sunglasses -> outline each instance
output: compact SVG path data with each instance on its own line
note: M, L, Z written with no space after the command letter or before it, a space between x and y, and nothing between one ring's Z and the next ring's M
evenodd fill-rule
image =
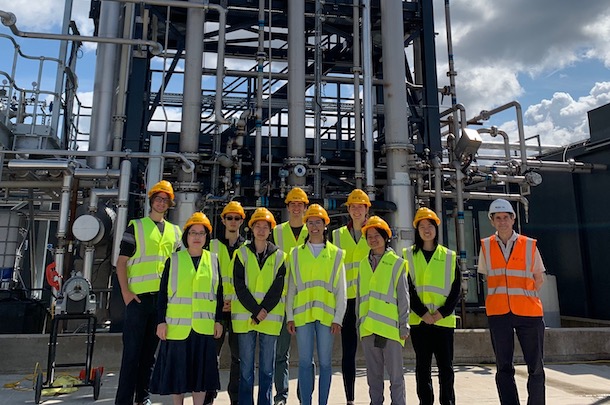
M241 216L230 216L228 215L224 217L225 220L230 221L238 221L242 219Z

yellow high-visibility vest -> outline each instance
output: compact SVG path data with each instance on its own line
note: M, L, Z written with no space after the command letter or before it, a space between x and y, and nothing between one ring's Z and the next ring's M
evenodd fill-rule
M435 252L429 262L427 262L422 252L413 253L413 247L403 248L403 256L408 262L411 273L411 278L421 302L432 312L444 305L451 290L451 287L455 279L456 257L455 252L441 245L437 245ZM438 326L456 328L456 317L454 313L434 323ZM409 317L409 325L417 325L421 323L422 319L412 311Z
M136 250L134 255L127 260L127 274L129 289L136 294L141 294L151 292L159 292L160 280L164 267L165 262L170 255L177 249L180 243L182 233L179 227L165 220L163 235L159 230L156 223L149 217L139 219L130 221L129 225L133 225L136 244Z
M274 243L278 246L281 251L288 253L294 247L300 245L304 243L308 233L306 226L303 226L297 240L295 237L289 222L288 221L276 226L273 230L273 237Z
M326 326L331 326L333 321L336 307L336 299L334 291L338 284L345 276L343 272L343 265L344 251L332 244L327 242L318 256L314 257L310 249L306 244L293 248L290 255L290 275L297 287L297 292L294 298L293 308L294 322L296 327L317 321Z
M405 342L400 336L399 311L397 297L397 287L400 277L406 277L408 270L406 261L401 258L392 250L387 250L382 257L374 272L367 257L362 260L359 265L359 329L360 337L375 334L398 342L404 346Z
M346 225L342 227L334 230L332 234L333 244L345 251L345 260L344 258L346 281L347 284L346 295L348 299L356 298L357 292L357 288L358 266L361 260L367 256L370 250L370 249L363 234L357 244Z
M255 300L260 304L271 287L277 275L279 269L284 262L286 257L285 253L279 249L267 258L262 268L260 268L255 254L247 246L242 246L236 252L234 260L240 260L244 267L246 287L251 293ZM238 298L231 303L231 316L233 331L236 333L247 333L251 331L256 331L263 334L279 336L285 314L286 281L282 290L282 295L279 303L268 313L266 319L256 325L251 322L251 314L241 303Z
M228 247L218 239L214 239L210 241L209 249L211 253L215 253L218 257L222 279L223 291L224 299L233 301L237 299L233 283L233 271L232 260L235 253L235 250L232 256L229 253Z
M186 249L173 254L171 258L168 283L168 302L166 314L167 330L167 340L185 340L190 333L191 329L200 334L213 335L217 302L217 292L220 282L219 277L218 260L215 254L204 250L197 269L194 268L191 256Z

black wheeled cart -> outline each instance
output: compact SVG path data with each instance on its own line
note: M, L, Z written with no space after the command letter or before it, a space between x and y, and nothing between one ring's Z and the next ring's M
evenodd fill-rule
M83 278L75 282L69 283L79 277L73 277L64 284L63 295L57 302L57 308L63 311L55 315L52 322L49 341L46 379L44 379L42 371L38 370L34 378L35 403L40 404L42 388L52 388L56 378L56 370L61 368L68 369L82 368L79 378L82 383L71 384L72 387L93 387L93 397L96 401L99 397L103 367L94 368L92 364L97 320L94 311L84 310L78 314L70 311L81 307L78 301L85 300L89 303L82 303L90 308L92 301L95 308L95 296L85 292L87 281ZM62 339L73 338L77 336L85 339L85 357L83 362L68 362L64 363L58 362L56 358L58 345ZM64 327L70 321L84 321L75 333L64 333ZM70 291L65 290L69 285L73 287ZM71 348L69 350L77 350L78 348Z

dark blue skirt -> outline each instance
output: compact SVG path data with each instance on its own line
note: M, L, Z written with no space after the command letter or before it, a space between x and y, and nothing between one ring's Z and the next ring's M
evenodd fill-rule
M216 343L212 335L202 335L192 330L190 334L186 340L169 340L161 341L150 385L150 391L155 394L167 395L172 394L182 394L192 392L201 392L219 390L220 386L218 365L216 351Z

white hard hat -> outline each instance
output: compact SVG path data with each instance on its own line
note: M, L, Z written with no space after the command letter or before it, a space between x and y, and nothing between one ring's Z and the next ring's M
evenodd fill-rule
M509 213L515 216L515 212L510 202L504 199L496 199L491 203L488 215L491 220L494 213Z

